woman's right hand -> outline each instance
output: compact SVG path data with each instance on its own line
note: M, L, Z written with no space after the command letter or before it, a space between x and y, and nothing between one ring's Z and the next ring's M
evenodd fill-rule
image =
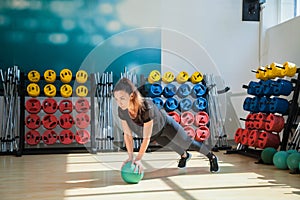
M128 157L128 159L127 159L122 163L122 167L128 162L132 162L133 164L133 158L132 157Z

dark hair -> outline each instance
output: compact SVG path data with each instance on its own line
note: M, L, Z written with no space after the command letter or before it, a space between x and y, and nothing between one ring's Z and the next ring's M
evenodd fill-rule
M138 110L143 110L144 108L144 100L141 95L137 88L134 85L128 78L121 78L116 84L114 88L113 92L119 91L123 91L130 95L134 96L133 97L130 101L130 104L134 107L138 107Z
M119 80L116 84L113 91L115 92L116 91L124 91L130 95L135 89L135 87L132 82L128 79L127 78L123 78Z

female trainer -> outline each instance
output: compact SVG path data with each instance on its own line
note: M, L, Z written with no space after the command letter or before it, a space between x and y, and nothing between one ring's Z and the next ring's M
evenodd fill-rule
M180 159L178 163L178 168L183 168L186 166L186 162L191 158L191 154L187 152L190 147L198 151L207 157L210 162L210 171L213 173L219 171L218 160L216 156L211 152L210 152L205 144L197 141L188 136L181 125L177 122L163 110L158 109L156 105L152 102L151 98L143 98L138 90L128 78L121 78L114 87L113 94L118 106L118 116L120 119L124 134L124 139L129 158L123 163L130 161L136 164L139 168L139 172L143 172L143 166L141 162L150 142L155 141L161 146L170 148L180 155ZM136 133L138 136L143 138L139 151L136 157L134 159L133 148L133 139L132 132Z

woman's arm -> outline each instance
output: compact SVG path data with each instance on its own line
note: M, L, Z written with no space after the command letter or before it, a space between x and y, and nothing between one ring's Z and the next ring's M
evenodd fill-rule
M151 121L144 123L143 136L143 140L139 150L139 152L135 160L137 160L135 161L141 160L149 145L151 136L152 134L153 124L153 120L149 120Z
M122 120L121 122L124 133L124 139L126 148L128 153L129 159L129 160L133 160L133 141L132 132L127 123L125 120Z

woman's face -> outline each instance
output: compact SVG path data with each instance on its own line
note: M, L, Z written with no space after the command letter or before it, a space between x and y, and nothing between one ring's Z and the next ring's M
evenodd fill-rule
M123 110L124 110L128 109L129 105L130 97L130 95L124 91L120 90L121 91L115 91L114 93L114 97L119 107Z

